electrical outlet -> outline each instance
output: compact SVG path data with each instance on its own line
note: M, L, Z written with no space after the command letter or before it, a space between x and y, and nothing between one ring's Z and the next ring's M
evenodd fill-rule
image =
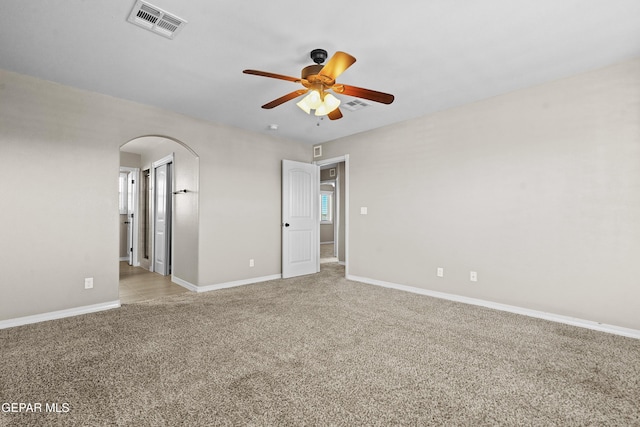
M250 259L249 262L249 267L253 267L255 266L254 259Z
M438 269L437 267L437 277L444 277L444 269L439 267Z
M478 281L477 272L473 271L471 271L470 274L470 281L475 282L477 282Z
M90 278L85 278L84 281L84 288L87 289L92 289L93 287L93 279L92 277Z

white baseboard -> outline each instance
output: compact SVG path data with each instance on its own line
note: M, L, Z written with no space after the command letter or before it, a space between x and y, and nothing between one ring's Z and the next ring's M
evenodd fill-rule
M201 286L197 286L196 292L205 292L222 289L234 287L251 284L274 280L283 278L281 274L275 274L273 275L253 278L223 283L210 285Z
M120 256L119 261L129 261L129 257L121 257Z
M171 280L172 282L177 284L189 290L190 291L197 292L198 290L198 286L172 275Z
M498 303L469 297L429 290L403 285L352 275L347 275L346 279L373 285L385 287L443 299L489 308L556 322L594 330L623 336L633 338L640 339L640 330L633 329L612 325L551 313Z
M323 242L319 243L322 245L323 244L334 244L334 241L330 241L328 242Z
M120 300L118 300L109 302L96 304L68 309L45 313L0 321L0 329L8 328L46 321L92 313L121 307Z
M198 286L179 278L173 275L171 281L193 292L197 292L199 293L228 288L257 283L266 281L280 279L282 274L275 274L275 275L246 279L235 281L203 286Z

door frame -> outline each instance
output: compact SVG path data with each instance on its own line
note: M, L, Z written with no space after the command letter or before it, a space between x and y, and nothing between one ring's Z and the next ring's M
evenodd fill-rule
M155 230L156 203L155 205L156 194L155 169L160 166L171 163L172 165L172 172L170 176L170 188L168 189L168 193L171 197L170 210L170 244L169 248L171 263L173 263L174 223L173 225L174 217L173 212L174 208L173 203L173 193L175 172L174 153L172 153L152 163L151 162L149 182L151 196L149 202L149 212L151 219L150 223L151 229L150 256L149 271L155 272ZM171 275L173 275L173 268L171 268Z
M139 247L138 243L139 223L138 215L139 211L139 190L140 168L125 167L121 165L120 172L126 172L129 180L133 176L134 183L132 186L133 221L131 221L131 238L132 240L131 245L132 251L130 252L131 266L140 266L138 254ZM128 205L128 209L131 210L131 209Z
M348 277L349 273L349 199L350 195L349 190L349 176L350 172L349 157L349 153L341 156L325 159L312 162L320 167L325 165L345 162L344 184L345 192L344 196L345 198L344 209L345 217L344 226L345 232L344 236L345 242L345 277ZM320 255L318 250L318 265Z

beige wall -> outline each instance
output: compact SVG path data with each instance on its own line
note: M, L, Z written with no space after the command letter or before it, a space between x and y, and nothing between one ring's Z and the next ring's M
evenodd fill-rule
M333 242L334 238L334 229L333 224L321 224L320 227L320 243L329 243Z
M184 142L200 155L199 220L196 285L208 285L281 273L280 229L281 159L311 161L311 149L303 144L201 121L158 109L9 72L0 69L0 152L5 164L0 171L2 182L12 182L16 176L22 177L20 186L0 186L0 200L4 201L0 214L0 223L13 225L2 232L0 254L3 276L0 286L0 320L114 301L118 299L118 192L117 179L120 162L120 145L143 135L167 135ZM94 290L84 290L84 277L94 277ZM255 258L256 267L248 268L248 258Z
M323 153L326 158L350 154L350 218L349 267L351 275L471 297L640 330L639 304L640 250L640 59L632 61L468 105L324 144ZM471 269L478 273L478 283L468 281ZM436 267L445 268L445 278L436 278ZM368 216L360 215L360 206L368 206Z
M451 293L622 326L640 329L640 319L637 315L640 237L640 62L636 60L324 144L323 152L327 158L350 154L350 237L349 269L352 275ZM117 178L120 144L143 135L167 135L187 143L200 157L197 285L207 285L280 273L280 188L281 158L310 162L311 148L301 144L192 119L169 112L0 70L0 154L5 163L0 173L3 183L21 175L21 186L0 186L0 220L4 225L0 254L3 276L0 285L0 320L118 300L118 219ZM83 290L83 278L94 277L94 290ZM435 278L435 267L445 267L445 278ZM478 271L478 283L468 281L469 270ZM361 217L358 207L367 205L369 214ZM248 268L248 258L256 259L255 268Z
M128 152L120 151L120 167L138 168L142 167L141 166L141 154Z

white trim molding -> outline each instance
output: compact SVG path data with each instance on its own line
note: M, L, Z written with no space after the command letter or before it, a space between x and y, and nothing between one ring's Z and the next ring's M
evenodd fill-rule
M273 275L253 278L234 281L224 283L216 284L201 286L197 286L196 292L200 293L205 292L228 288L240 286L257 283L279 279L283 278L281 274L275 274Z
M473 305L480 306L493 309L527 316L594 330L632 338L640 339L640 330L632 329L614 325L610 325L588 320L530 309L473 298L403 285L352 275L347 275L347 279L367 284L390 288L427 296Z
M171 280L174 283L185 288L190 291L197 292L198 290L198 286L172 275Z
M3 329L30 324L46 321L81 315L112 309L119 308L121 307L120 300L113 301L68 309L45 313L22 317L0 321L0 329Z

